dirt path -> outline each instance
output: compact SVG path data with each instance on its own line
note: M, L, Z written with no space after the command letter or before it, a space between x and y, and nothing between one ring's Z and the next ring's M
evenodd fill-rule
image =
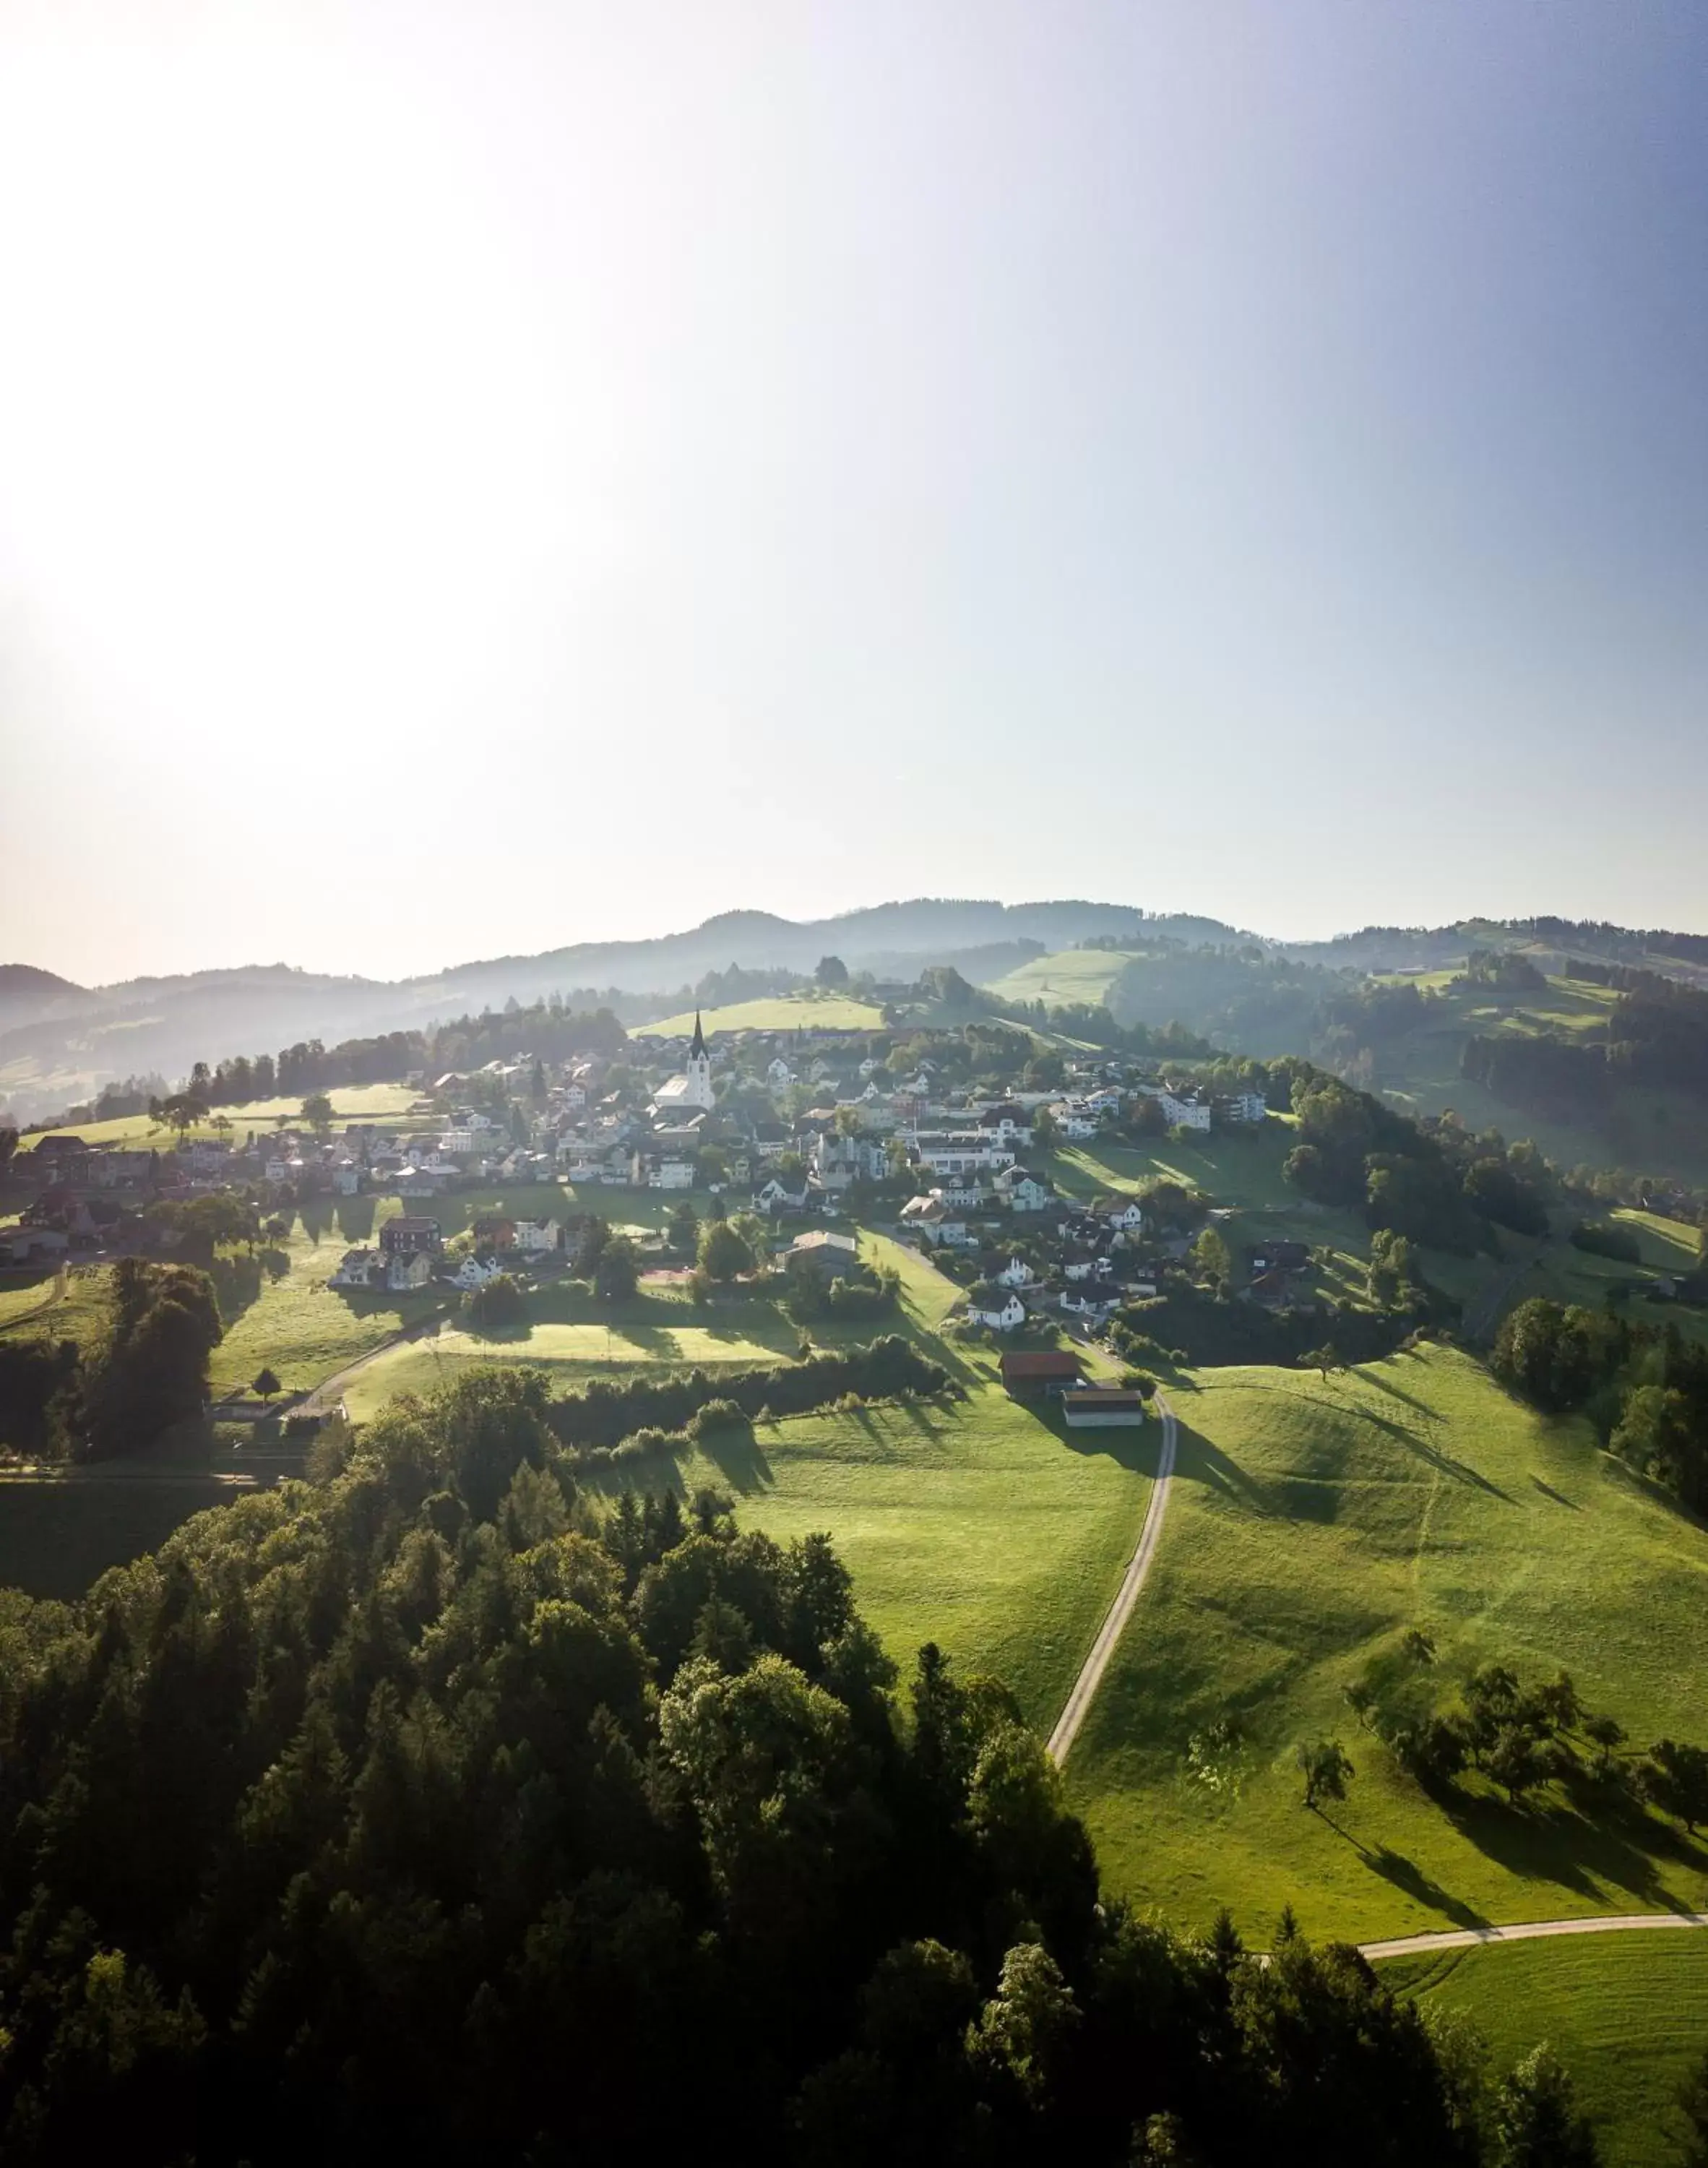
M1141 1592L1157 1548L1166 1510L1176 1449L1176 1417L1159 1391L1155 1398L1162 1416L1163 1433L1156 1475L1137 1546L1111 1607L1048 1741L1047 1751L1058 1767L1063 1766L1085 1720L1118 1641Z
M9 1331L40 1319L63 1300L68 1290L69 1277L68 1268L62 1264L57 1270L52 1291L40 1303L0 1322L0 1331Z
M1578 1935L1636 1931L1708 1927L1708 1912L1693 1912L1580 1917L1419 1934L1360 1945L1361 1953L1370 1960L1419 1955L1498 1943Z

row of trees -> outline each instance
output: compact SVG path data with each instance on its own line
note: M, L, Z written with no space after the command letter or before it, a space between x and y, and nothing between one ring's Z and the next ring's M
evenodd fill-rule
M1103 2164L1378 2161L1397 2167L1585 2158L1536 2149L1543 2104L1564 2096L1557 2075L1490 2080L1471 2042L1395 1999L1351 1948L1311 1947L1287 1919L1268 1959L1250 1956L1225 1917L1203 1942L1170 1935L1101 1891L1090 1843L1008 1692L925 1647L904 1681L855 1608L846 1571L823 1536L780 1544L739 1527L716 1493L607 1504L578 1490L549 1428L543 1384L507 1368L393 1406L318 1465L319 1487L287 1486L204 1516L73 1607L7 1600L0 1617L0 2149L8 2161L253 2162L661 2160L716 2148L760 2167L838 2168L870 2161Z
M1626 1734L1615 1717L1586 1708L1568 1673L1527 1683L1513 1666L1498 1662L1483 1665L1457 1687L1441 1677L1432 1638L1414 1629L1394 1648L1372 1657L1342 1692L1361 1726L1381 1740L1410 1772L1432 1785L1449 1785L1469 1767L1484 1774L1515 1803L1550 1782L1576 1788L1587 1779L1604 1791L1618 1790L1678 1819L1691 1836L1708 1818L1708 1749L1666 1738L1654 1742L1645 1756L1626 1754ZM1323 1795L1342 1796L1350 1762L1341 1770L1324 1756L1307 1769L1307 1804Z

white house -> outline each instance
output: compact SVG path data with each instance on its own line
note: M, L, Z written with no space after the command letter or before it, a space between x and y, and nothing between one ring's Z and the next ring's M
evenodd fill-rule
M958 1175L978 1170L1000 1171L1013 1166L1018 1156L1014 1148L995 1135L976 1129L958 1131L915 1132L910 1141L919 1163L936 1175Z
M1059 1306L1064 1313L1098 1320L1111 1315L1120 1305L1120 1297L1114 1291L1070 1287L1063 1290L1059 1298Z
M1222 1103L1221 1110L1225 1119L1236 1124L1256 1124L1266 1120L1268 1111L1266 1099L1262 1093L1248 1091L1228 1095Z
M1143 1209L1136 1199L1111 1199L1106 1205L1099 1204L1093 1208L1100 1224L1111 1230L1130 1234L1138 1232L1142 1229L1143 1219Z
M1194 1092L1186 1095L1178 1094L1168 1086L1140 1086L1141 1094L1156 1099L1169 1125L1200 1132L1209 1132L1212 1124L1212 1103Z
M356 1161L345 1156L335 1163L333 1173L334 1186L338 1193L353 1197L359 1192L362 1170Z
M454 1273L449 1275L451 1284L463 1290L477 1290L501 1275L506 1268L503 1261L495 1255L482 1257L469 1254L461 1258Z
M1016 1212L1042 1210L1053 1201L1053 1193L1049 1187L1024 1168L1011 1166L1000 1172L995 1178L998 1194Z
M774 1174L755 1193L753 1201L756 1209L772 1214L786 1209L801 1210L805 1208L807 1193L804 1186L792 1191Z
M1016 1292L1010 1288L999 1305L989 1300L976 1301L969 1296L968 1312L968 1323L1004 1331L1014 1329L1024 1322L1026 1314L1025 1306Z
M1100 1134L1101 1124L1099 1116L1082 1103L1061 1103L1049 1109L1058 1134L1070 1141L1081 1141L1094 1139Z
M517 1249L529 1254L553 1253L562 1246L562 1225L554 1217L537 1219L517 1219L514 1224L514 1243Z
M402 1292L428 1285L432 1275L432 1257L425 1250L385 1253L371 1247L357 1247L346 1251L337 1270L328 1278L329 1287L372 1291Z
M1010 1257L1008 1264L991 1276L997 1284L1013 1289L1021 1289L1033 1285L1037 1277L1030 1265L1017 1256Z
M793 1071L785 1060L779 1056L771 1061L765 1071L766 1081L773 1090L784 1090L794 1081Z

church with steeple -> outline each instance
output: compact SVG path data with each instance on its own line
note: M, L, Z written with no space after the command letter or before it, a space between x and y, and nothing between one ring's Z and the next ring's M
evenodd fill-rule
M687 1057L685 1073L673 1077L659 1087L651 1103L655 1113L679 1113L687 1108L709 1110L714 1107L711 1057L704 1038L700 1013L697 1009L694 1031Z

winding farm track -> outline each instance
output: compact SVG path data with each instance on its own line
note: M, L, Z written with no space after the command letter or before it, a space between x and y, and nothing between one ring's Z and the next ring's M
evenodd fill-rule
M1177 1419L1160 1392L1157 1396L1164 1426L1156 1476L1136 1549L1120 1587L1048 1742L1047 1751L1058 1769L1064 1764L1144 1585L1160 1538L1176 1455ZM1361 1943L1360 1953L1371 1961L1419 1956L1515 1942L1614 1932L1708 1928L1708 1910L1651 1914L1582 1916L1425 1932Z
M1167 1505L1176 1450L1176 1418L1160 1391L1155 1396L1162 1415L1163 1432L1156 1475L1137 1546L1115 1598L1047 1744L1047 1751L1058 1768L1063 1766L1084 1722L1118 1641L1143 1586L1159 1543Z
M1625 1932L1708 1927L1708 1911L1616 1916L1594 1916L1418 1934L1359 1945L1362 1955L1373 1961L1509 1942L1577 1935Z

